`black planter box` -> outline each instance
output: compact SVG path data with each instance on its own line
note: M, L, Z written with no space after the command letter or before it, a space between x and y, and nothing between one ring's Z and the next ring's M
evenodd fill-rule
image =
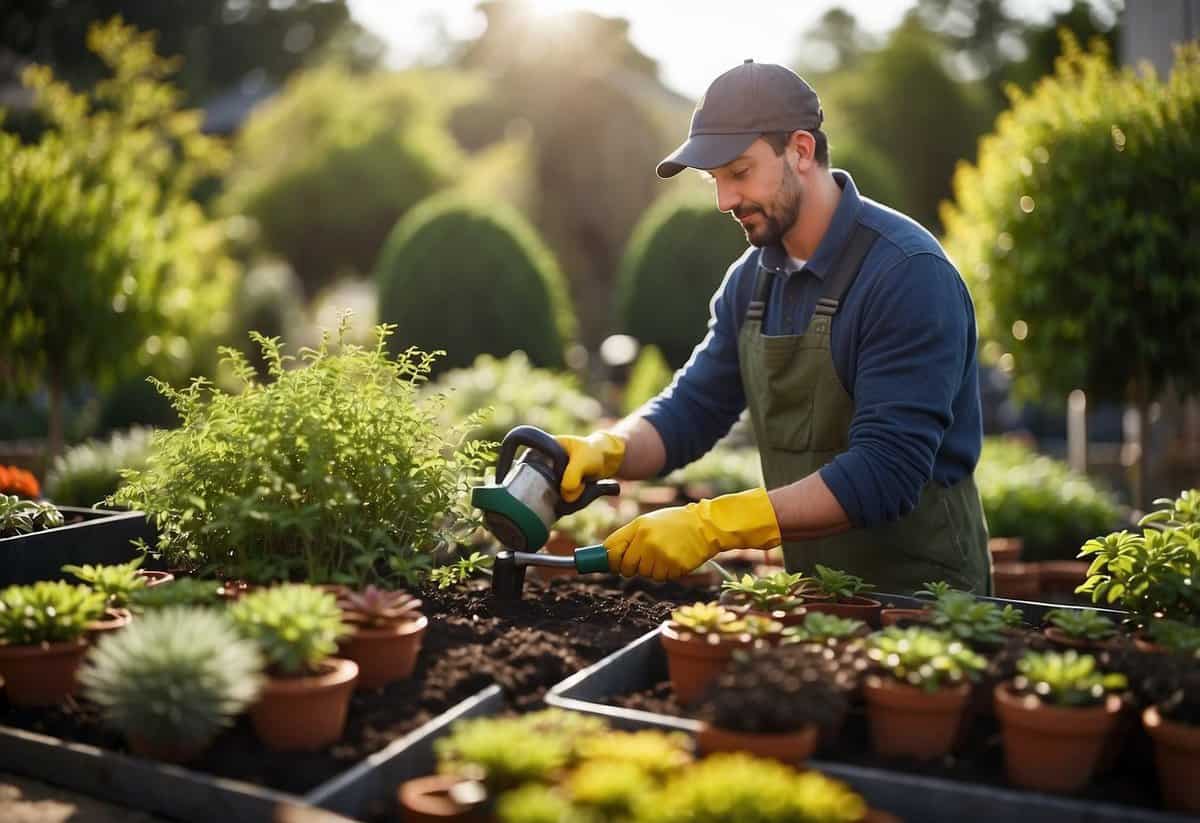
M131 541L140 538L152 546L156 538L155 530L140 511L119 511L57 506L65 518L82 517L80 521L59 527L0 539L0 586L64 578L60 567L65 564L110 564L126 562L141 554ZM156 568L153 562L146 562L144 568Z
M1183 823L1197 818L1133 806L1098 802L1019 789L993 786L813 758L807 762L815 769L850 784L871 806L897 815L909 823L1012 823ZM701 724L693 719L623 708L606 702L614 697L649 688L667 679L666 656L656 629L615 653L552 687L546 695L546 704L603 717L616 727L632 730L650 728L696 734ZM1030 622L1039 623L1044 612L1053 608L1081 608L1042 603L982 598L1003 605L1011 603L1022 610ZM879 594L874 598L898 607L909 607L925 602L909 597Z
M435 772L435 765L433 742L457 719L495 714L506 705L500 687L493 684L300 797L240 781L212 776L183 767L127 755L0 725L0 770L24 775L121 805L191 823L234 823L275 820L296 823L330 823L366 817L392 808L395 788L403 781Z

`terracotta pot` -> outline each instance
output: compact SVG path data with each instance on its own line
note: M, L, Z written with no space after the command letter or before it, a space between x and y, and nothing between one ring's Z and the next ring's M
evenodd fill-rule
M220 596L225 600L231 602L240 599L243 595L251 592L258 588L256 585L247 582L243 580L226 580L222 582L220 589Z
M164 762L175 763L185 763L194 759L208 748L211 743L211 739L190 743L181 743L161 744L151 742L142 737L134 735L128 735L127 742L132 753L139 756Z
M858 823L903 823L902 819L890 813L881 810L868 808L867 813Z
M806 596L805 604L808 611L832 614L845 618L851 618L861 620L869 626L876 628L880 626L880 613L883 605L879 601L863 597L855 597L849 600L809 600Z
M1019 786L1044 791L1073 792L1083 787L1091 778L1106 742L1115 727L1122 704L1119 697L1112 695L1101 705L1084 707L1063 707L1047 705L1033 697L1016 694L1004 683L994 689L995 710L1001 726L1006 770L1010 781Z
M1150 707L1142 713L1142 723L1154 742L1155 759L1161 791L1165 805L1170 809L1191 812L1200 812L1200 781L1196 780L1200 772L1200 726L1196 726L1174 722L1162 716L1156 707Z
M173 581L176 577L173 573L166 571L147 570L139 569L138 576L146 579L146 587L152 587Z
M358 667L354 661L330 657L325 662L326 669L318 675L282 678L268 677L258 702L250 709L251 721L260 740L269 748L280 751L315 750L337 741L344 730L349 701L357 679Z
M578 545L574 538L564 531L556 529L550 531L549 537L541 552L556 556L572 556ZM578 577L578 573L573 569L536 566L529 566L526 573L542 580L569 577Z
M880 625L885 627L899 623L900 621L926 623L931 619L929 613L926 609L906 608L882 608L880 612Z
M668 658L668 671L674 693L681 704L693 703L701 697L712 682L726 667L735 649L751 647L753 641L748 638L733 636L722 636L715 642L708 640L715 635L698 635L677 628L669 621L662 628L661 641Z
M355 627L354 632L339 644L339 655L354 661L359 666L357 689L371 689L380 688L392 682L409 677L414 669L429 619L423 615L416 620L379 628L362 626Z
M76 671L88 647L87 639L81 638L74 641L49 644L18 646L0 645L0 672L10 703L19 706L44 706L57 704L76 690Z
M88 638L93 642L106 633L119 630L132 621L132 613L126 608L107 608L103 617L88 623L86 630Z
M1043 594L1074 594L1074 590L1086 580L1089 562L1080 560L1068 560L1064 561L1046 561L1038 563L1039 592Z
M1023 539L1019 537L990 537L988 543L988 549L994 563L1010 563L1019 561L1023 550Z
M802 624L808 613L806 607L801 606L788 610L777 610L770 612L761 611L753 609L748 606L732 605L727 605L727 608L741 616L752 616L764 619L777 621L786 627Z
M488 819L480 808L465 805L455 800L450 790L465 781L457 775L439 774L409 780L401 783L397 791L397 800L402 811L401 820L407 823L433 823L451 821L459 823L485 823Z
M967 684L944 688L932 693L885 678L870 676L862 683L873 747L877 753L887 756L905 755L927 760L946 755L955 743L970 689Z
M1112 638L1097 641L1074 637L1068 634L1063 630L1055 626L1048 626L1043 631L1046 638L1055 645L1064 648L1071 648L1090 653L1094 653L1119 647L1119 643Z
M1153 654L1167 654L1168 650L1163 646L1152 641L1144 637L1143 633L1139 632L1133 636L1134 645L1136 649L1144 653Z
M996 596L1004 598L1021 599L1026 600L1036 598L1039 592L1039 568L1036 564L1026 563L993 563L993 577Z
M759 757L771 758L789 765L800 765L811 756L817 745L819 733L817 726L809 725L795 732L775 733L749 733L730 730L702 723L696 738L697 747L702 755L724 752L743 751Z

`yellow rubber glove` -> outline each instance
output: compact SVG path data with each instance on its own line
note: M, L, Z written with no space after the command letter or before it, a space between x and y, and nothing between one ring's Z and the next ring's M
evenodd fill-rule
M736 548L768 549L781 544L781 535L776 516L765 489L760 488L704 500L681 507L662 509L640 516L612 534L604 543L608 554L610 569L626 576L638 574L662 581L674 579L690 572L721 551Z
M619 469L624 456L626 444L623 439L609 432L599 431L584 437L564 435L555 438L568 454L569 461L562 478L560 491L564 500L571 503L579 498L583 491L584 480L609 478L615 475Z

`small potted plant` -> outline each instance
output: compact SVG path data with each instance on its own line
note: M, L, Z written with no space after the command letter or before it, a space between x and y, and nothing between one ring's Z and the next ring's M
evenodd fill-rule
M805 595L805 604L810 612L818 611L861 620L870 626L879 626L879 615L882 605L879 601L861 595L875 587L871 584L866 583L862 578L818 564L815 567L816 576L814 580L815 594Z
M869 627L861 620L840 617L836 615L820 612L814 612L807 615L801 624L789 626L782 631L782 644L806 643L828 645L839 645L869 633Z
M1028 653L1017 664L1019 673L1012 681L998 685L994 693L996 713L1001 725L1007 775L1014 784L1037 790L1065 792L1076 791L1087 783L1116 724L1122 708L1121 692L1126 689L1126 678L1120 673L1105 673L1098 668L1094 657L1069 649L1064 652Z
M1200 653L1200 627L1179 621L1162 618L1151 618L1143 633L1134 637L1135 646L1143 652L1194 656Z
M811 588L810 581L801 574L779 571L763 576L745 574L739 579L727 580L722 583L721 604L741 614L751 614L779 621L786 626L793 626L803 621L807 613L802 595Z
M677 699L684 705L694 702L723 669L736 649L750 647L769 638L777 638L782 626L778 622L749 616L744 618L715 602L683 606L673 611L670 619L661 628L661 642L667 654L669 675Z
M73 693L76 687L76 672L87 646L85 635L88 625L103 613L105 596L82 585L43 581L31 585L11 586L0 592L0 672L10 703L21 706L54 705Z
M942 594L931 606L929 623L932 628L946 633L978 650L993 650L1003 643L1008 632L1019 627L1022 621L1022 613L1010 605L1002 608L988 601L980 600L965 592L951 590Z
M931 606L927 605L918 608L902 607L893 607L885 604L880 613L880 624L885 627L891 625L917 623L928 623L931 618L930 610ZM932 603L948 592L953 591L949 583L942 581L933 581L924 583L924 588L914 593L916 597L929 599Z
M947 754L955 743L970 692L970 681L975 680L987 665L986 660L962 642L945 633L921 627L900 628L893 626L867 637L867 654L875 670L862 683L874 751L887 756L907 755L921 759L933 759Z
M420 611L421 601L407 592L381 590L370 584L362 591L344 591L337 599L344 619L353 630L339 645L340 655L356 662L359 668L358 688L379 688L392 682L409 677L414 669L428 620Z
M1193 656L1163 656L1154 659L1155 674L1139 686L1150 693L1149 705L1142 713L1143 726L1154 742L1155 758L1159 781L1165 805L1171 809L1195 813L1200 812L1200 783L1196 779L1200 772L1200 660Z
M823 657L793 647L760 649L746 654L739 653L716 681L698 708L697 715L703 722L697 737L698 749L704 754L726 751L741 751L791 764L800 764L813 753L823 730L827 733L840 726L848 705L847 684L836 666L829 666Z
M1112 620L1091 609L1053 609L1045 613L1045 620L1048 624L1043 631L1045 635L1055 646L1094 652L1111 645L1117 632L1116 627Z
M217 581L198 578L184 577L168 581L162 584L150 584L143 588L137 589L130 593L129 607L132 612L139 614L172 606L198 606L215 607L225 604L222 585Z
M139 557L126 563L106 565L64 565L61 569L105 596L106 608L104 616L91 624L88 628L89 634L93 637L122 628L130 622L132 615L128 607L130 598L133 593L147 586L148 581L138 573L143 558Z
M65 525L63 515L53 504L43 501L26 500L16 495L0 494L0 538L5 538L28 534Z
M263 664L257 645L239 635L225 614L197 607L174 607L161 609L143 617L123 631L104 635L89 652L79 673L83 696L100 706L105 723L124 735L134 753L172 762L186 762L204 750L215 736L258 697Z
M249 712L255 731L266 746L281 751L318 749L340 739L345 725L348 705L359 671L354 661L333 657L338 642L348 631L333 595L309 585L290 584L250 592L227 608L240 634L257 642L266 660L268 676L259 700Z

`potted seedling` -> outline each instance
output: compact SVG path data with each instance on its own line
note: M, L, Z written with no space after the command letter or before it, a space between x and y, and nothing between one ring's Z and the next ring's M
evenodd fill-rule
M63 565L61 571L71 575L105 596L106 608L104 616L87 627L92 638L122 628L130 622L132 615L128 607L130 598L133 593L147 586L148 580L138 574L143 558L139 557L126 563L106 565Z
M839 645L856 638L864 636L869 633L869 627L861 620L840 617L836 615L820 612L814 612L806 615L802 623L785 628L782 633L782 644L795 644L802 643L828 645Z
M345 726L349 700L359 673L355 661L333 657L338 642L348 631L333 595L309 585L290 584L250 592L227 608L240 634L257 642L267 662L267 677L260 699L249 712L255 731L267 747L281 751L318 749L339 739Z
M867 654L875 670L862 683L874 750L883 755L906 755L922 759L933 759L947 754L955 743L970 692L970 681L975 680L987 665L986 660L963 643L948 634L921 627L900 628L893 626L867 637Z
M263 660L255 643L240 636L225 614L198 607L174 606L147 614L123 631L106 635L90 650L79 673L83 696L100 706L105 723L124 735L133 753L171 762L186 762L204 750L221 729L232 725L232 720L255 700L261 688Z
M1093 610L1087 609L1052 609L1045 614L1045 619L1048 624L1044 630L1044 634L1052 643L1062 648L1073 648L1085 651L1098 651L1107 646L1111 646L1116 633L1116 627L1112 620Z
M723 669L736 649L744 649L777 637L782 627L778 622L749 616L744 618L715 602L683 606L673 611L670 618L661 629L661 641L668 658L668 670L675 695L682 705L694 702Z
M924 588L914 593L915 597L928 599L932 603L919 608L899 607L890 607L885 604L880 613L880 622L883 627L897 624L906 625L913 623L928 623L931 618L931 604L947 593L953 590L948 582L942 581L932 581L924 583Z
M1200 627L1176 620L1159 618L1150 620L1144 631L1144 636L1135 636L1134 640L1137 648L1143 652L1193 656L1200 654Z
M1150 695L1149 705L1142 713L1142 723L1154 742L1155 758L1159 781L1165 804L1170 809L1195 813L1200 812L1200 783L1196 780L1200 772L1200 660L1193 656L1164 656L1154 658L1155 673L1147 681L1136 686Z
M54 705L75 691L76 671L87 647L86 634L88 625L104 612L105 596L82 585L43 581L30 585L9 587L0 592L0 669L9 701L14 705L27 706Z
M1017 664L1019 674L1011 681L997 686L994 693L995 709L1001 725L1006 768L1009 779L1015 784L1037 790L1065 792L1076 791L1088 782L1104 748L1116 725L1122 708L1121 692L1126 689L1126 678L1122 674L1101 672L1093 656L1068 650L1064 652L1028 653Z
M806 606L810 612L818 611L861 620L871 626L879 626L879 614L882 604L878 601L861 595L875 587L871 584L867 583L861 578L843 571L818 564L815 566L814 593L805 597Z
M392 682L409 677L414 669L428 620L420 611L421 601L406 592L381 590L370 584L362 592L345 590L337 599L344 619L353 630L340 644L340 655L356 662L359 668L358 688L379 688Z
M741 751L791 764L800 764L812 754L824 729L826 735L840 725L847 708L848 684L837 668L829 665L823 656L794 647L756 650L747 654L739 653L719 677L698 708L697 715L703 722L696 739L701 753Z
M946 633L978 650L994 649L1003 643L1006 634L1019 628L1022 622L1021 612L1009 605L1002 608L990 602L979 600L964 592L951 590L943 594L932 604L929 621L930 627Z
M744 574L741 578L723 581L722 585L721 604L742 615L751 614L779 621L786 626L793 626L803 621L807 612L804 606L803 594L811 588L810 581L801 574L780 571L763 576Z

